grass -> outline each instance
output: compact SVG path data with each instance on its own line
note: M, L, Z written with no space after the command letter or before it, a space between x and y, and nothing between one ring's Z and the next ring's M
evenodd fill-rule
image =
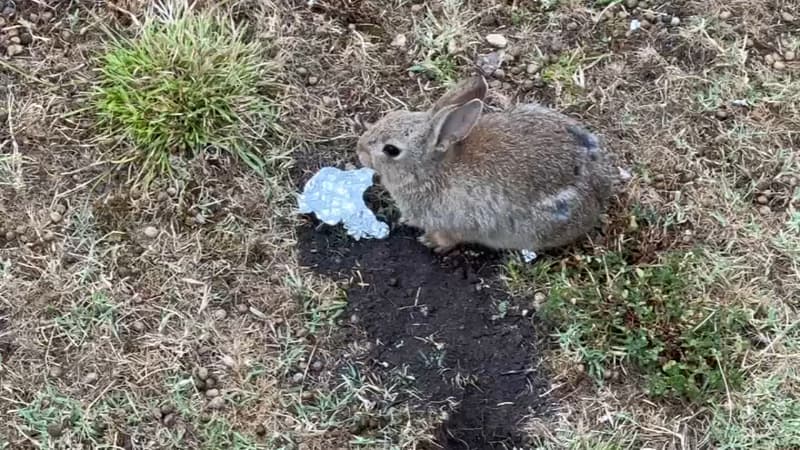
M98 425L102 422L96 416L87 414L79 401L64 395L51 386L47 386L44 390L39 392L33 401L17 411L17 415L22 419L25 432L37 439L44 448L51 448L56 440L65 439L69 441L95 440L99 433Z
M508 38L503 84L491 92L515 101L540 101L581 118L606 139L613 152L639 169L593 251L569 250L563 260L508 264L511 285L522 299L498 303L495 318L515 319L537 292L546 295L536 317L546 317L554 335L532 366L547 368L552 412L522 424L538 448L600 450L639 448L800 449L798 356L800 352L800 264L800 168L795 150L800 120L797 59L778 71L764 61L766 53L800 48L777 9L752 1L654 2L621 12L618 0L512 2L486 10L464 0L429 2L412 14L413 2L333 1L233 0L191 10L177 0L170 3L108 2L108 8L87 8L72 2L37 2L21 21L8 17L1 38L11 29L36 31L24 54L4 60L10 70L2 83L4 127L0 127L0 364L1 398L0 448L120 448L126 436L141 448L273 449L420 448L443 418L436 412L412 408L422 395L403 366L380 378L372 370L379 361L361 361L360 338L342 342L337 331L347 297L332 280L309 275L296 259L294 224L286 200L296 188L285 172L290 147L302 165L291 175L303 178L318 165L353 162L354 122L368 122L400 104L420 108L473 67L474 56L491 52L484 35L498 31ZM630 22L649 11L676 14L681 25L655 24L626 36ZM225 407L211 411L208 397L194 376L200 367L213 373ZM152 192L105 173L109 161L124 164L134 182L162 182L174 191ZM386 193L377 189L367 195L385 219L399 214ZM442 366L442 350L415 355L433 368ZM524 88L535 77L524 69L539 61L544 85ZM153 417L152 408L172 406L175 421ZM75 91L91 91L91 109L75 104ZM57 204L67 208L58 224L46 220ZM452 382L474 389L478 382L457 374ZM398 32L409 38L405 49L389 45ZM5 237L18 227L26 228L27 240ZM590 23L607 5L615 17ZM142 235L146 226L159 228L155 240ZM582 25L576 32L562 33L568 21ZM227 367L219 355L231 355L237 364Z
M269 84L276 77L277 65L268 54L262 42L250 41L245 29L210 13L201 13L178 7L161 17L153 16L144 25L140 33L134 38L116 37L110 41L108 48L100 58L100 77L93 97L103 133L111 137L124 136L132 147L119 161L137 163L140 178L147 184L158 176L172 173L175 165L174 158L202 153L228 152L262 174L276 156L270 146L276 144L278 106L270 90L275 88ZM260 151L262 145L270 150Z
M441 12L437 15L428 9L426 16L421 25L417 30L417 40L420 44L418 62L410 67L409 71L422 75L442 85L449 85L456 81L459 69L455 55L461 45L463 45L465 25L468 19L465 15L463 0L445 0L442 4Z
M568 265L557 262L540 264L527 275L521 274L525 269L518 266L511 267L512 278L533 284L547 292L547 298L540 310L541 316L553 324L558 341L563 350L576 356L595 380L600 383L619 376L615 373L627 366L638 370L647 380L650 393L656 396L678 397L703 402L740 385L739 362L749 347L743 334L747 325L747 313L732 306L721 307L713 297L710 281L698 277L700 251L665 253L658 262L649 264L631 264L618 252L608 252L597 256L587 255Z
M541 79L553 84L560 98L563 97L565 104L570 104L580 98L581 91L585 86L583 67L584 58L580 51L574 51L561 55L541 69Z
M749 394L732 408L717 408L714 412L710 432L713 439L721 444L716 448L728 450L751 449L755 448L769 450L796 448L800 447L800 401L794 394L794 385L800 381L796 367L785 367L777 373L754 381L745 386Z
M88 298L75 305L65 314L56 317L55 322L68 338L72 344L79 347L96 332L108 332L118 339L116 325L117 307L104 292L95 292Z

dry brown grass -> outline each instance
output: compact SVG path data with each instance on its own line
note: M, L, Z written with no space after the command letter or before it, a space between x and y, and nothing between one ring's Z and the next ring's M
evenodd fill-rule
M312 3L275 0L221 2L225 13L252 26L252 38L275 43L284 66L281 121L292 135L285 145L297 161L297 169L273 180L259 178L234 161L187 160L182 175L147 192L131 190L108 157L121 142L97 139L85 96L94 81L95 52L102 50L102 25L133 34L148 2L43 2L18 0L18 14L30 24L33 41L21 56L0 60L0 111L7 113L0 134L0 409L0 448L39 448L52 441L66 448L104 444L109 448L348 448L356 444L351 432L378 415L386 422L371 433L372 448L421 446L438 419L392 404L399 388L363 373L356 384L336 370L343 352L332 343L335 320L310 321L309 309L323 312L342 298L334 283L305 272L296 262L292 191L321 165L354 162L352 144L362 125L390 109L428 105L448 79L408 74L409 67L425 62L441 65L453 78L471 71L475 53L488 53L481 36L498 29L511 40L505 78L492 84L497 100L540 100L582 118L602 133L619 157L636 169L623 206L648 208L660 217L663 229L619 232L656 252L701 244L720 256L717 269L727 272L726 295L714 300L752 310L757 345L742 363L749 381L721 403L696 407L652 402L636 384L622 381L600 389L584 381L578 364L555 349L544 358L554 373L551 395L560 402L554 416L531 419L530 433L547 448L712 448L725 441L732 448L747 448L748 437L782 425L784 442L800 442L797 426L798 298L800 294L800 161L797 157L800 95L797 58L778 71L763 56L800 48L798 24L782 21L781 10L800 18L800 7L789 2L715 1L650 1L634 13L663 12L680 16L681 26L656 26L625 36L630 18L596 22L602 9L583 2L556 2L546 11L535 1L436 0L420 10L407 1L320 0ZM196 377L201 368L212 374L225 403L213 410ZM525 73L525 64L559 54L549 65L547 84ZM398 32L408 38L406 49L390 45ZM769 404L788 399L795 401L776 413ZM159 230L156 238L144 235L148 225ZM10 20L4 30L29 26ZM53 19L31 21L49 10ZM748 108L730 103L748 98ZM758 448L774 448L764 439Z

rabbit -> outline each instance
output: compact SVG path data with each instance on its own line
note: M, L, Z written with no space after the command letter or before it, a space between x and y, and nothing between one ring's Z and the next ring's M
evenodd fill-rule
M357 154L361 164L373 170L396 203L403 223L425 231L419 240L438 253L446 253L461 244L477 244L496 250L524 250L538 252L567 245L586 235L599 221L610 201L619 174L596 136L571 117L536 104L522 104L502 112L487 112L484 102L488 88L485 78L477 75L460 82L447 92L427 112L391 111L367 129L357 140Z

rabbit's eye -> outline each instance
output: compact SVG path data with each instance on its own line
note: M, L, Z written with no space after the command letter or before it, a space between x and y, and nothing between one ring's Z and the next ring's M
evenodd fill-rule
M388 144L383 147L383 153L390 157L394 158L400 155L401 150L394 145Z

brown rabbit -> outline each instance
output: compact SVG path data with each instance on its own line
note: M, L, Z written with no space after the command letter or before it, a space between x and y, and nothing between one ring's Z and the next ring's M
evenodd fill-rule
M358 141L357 152L362 164L375 170L384 185L396 202L404 222L425 231L420 240L438 252L448 251L459 243L475 243L496 249L530 250L535 252L565 245L583 236L596 225L610 198L619 173L604 152L597 137L585 129L575 120L555 111L533 104L519 105L507 111L496 113L485 113L483 100L488 91L484 77L477 76L460 82L425 112L394 111L388 114L368 129Z

